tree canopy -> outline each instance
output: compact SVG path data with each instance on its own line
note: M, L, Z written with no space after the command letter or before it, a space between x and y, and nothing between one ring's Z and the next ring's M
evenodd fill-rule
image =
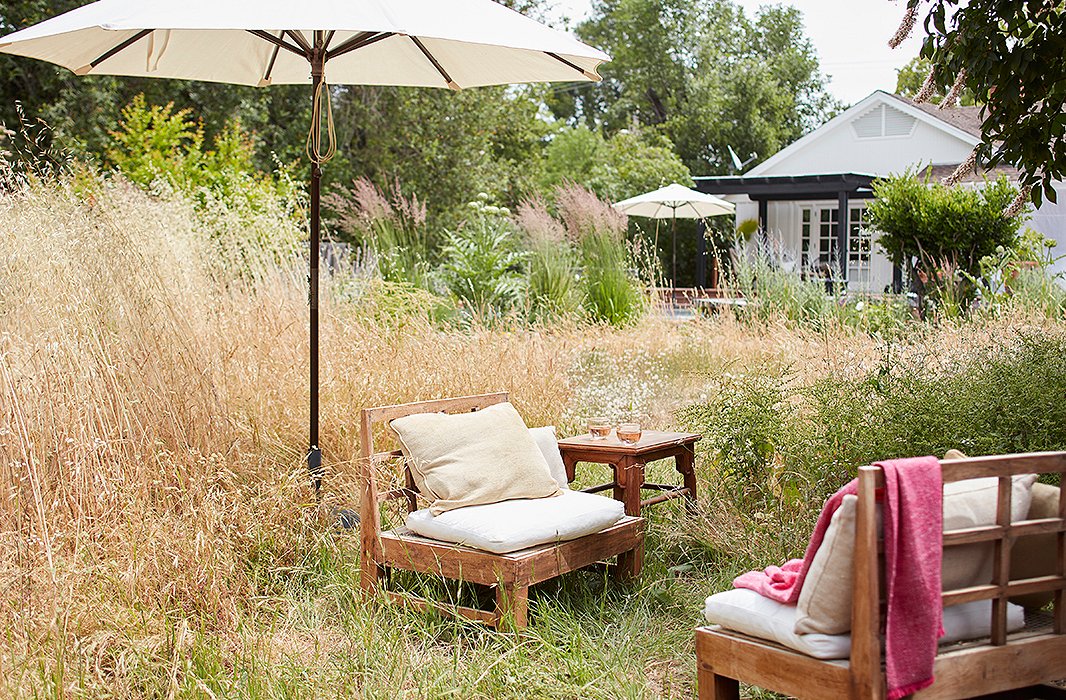
M555 94L549 103L557 116L614 132L637 125L653 127L669 138L685 165L695 174L726 173L732 168L727 145L739 153L756 153L763 160L828 118L840 106L827 92L814 49L805 35L800 11L782 6L763 7L753 19L730 0L597 0L591 17L576 29L580 38L611 53L613 60L602 68L603 83Z
M908 0L908 12L899 33L904 36L919 17L919 8L924 8L923 24L926 35L920 55L934 65L927 88L949 94L953 86L968 89L985 108L983 112L982 142L976 151L979 160L990 165L1002 162L1018 167L1022 186L1032 188L1031 199L1038 206L1043 198L1055 201L1054 181L1066 179L1066 59L1066 4L1058 0L932 0L927 3Z

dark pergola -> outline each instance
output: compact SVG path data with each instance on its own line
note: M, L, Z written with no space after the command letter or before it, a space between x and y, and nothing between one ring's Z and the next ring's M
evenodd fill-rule
M847 276L847 240L849 208L848 204L851 199L868 199L873 197L872 183L878 178L874 175L855 173L832 173L828 174L763 176L718 176L694 178L697 191L717 195L746 195L758 204L758 219L759 229L766 237L768 201L804 201L836 199L838 204L837 246L841 253L839 262L842 276ZM697 281L700 286L704 286L706 279L706 243L702 232L698 239Z

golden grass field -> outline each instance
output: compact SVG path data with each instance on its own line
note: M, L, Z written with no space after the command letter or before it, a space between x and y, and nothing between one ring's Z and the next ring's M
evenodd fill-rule
M805 330L784 322L750 325L728 318L676 323L651 315L632 328L617 329L566 324L441 330L415 311L397 312L386 291L338 277L325 283L322 334L323 448L328 468L322 504L316 504L304 467L307 412L306 272L290 244L300 232L283 211L217 212L208 219L175 195L150 196L119 180L24 187L0 196L0 693L12 697L576 697L617 698L692 697L695 671L690 642L703 598L746 562L722 563L713 550L760 552L761 543L727 543L744 532L707 502L699 517L686 518L672 504L660 507L652 521L647 574L638 586L626 589L592 574L576 574L537 593L530 630L516 637L378 605L357 592L357 537L332 525L331 508L356 507L352 465L357 451L357 411L365 406L507 389L529 425L554 424L572 435L592 410L626 411L659 428L677 427L674 410L701 399L712 376L770 364L807 379L877 361L883 340L847 329ZM933 361L1018 327L1053 323L1016 317L983 324L929 326L906 342ZM696 464L705 483L714 479L707 464Z

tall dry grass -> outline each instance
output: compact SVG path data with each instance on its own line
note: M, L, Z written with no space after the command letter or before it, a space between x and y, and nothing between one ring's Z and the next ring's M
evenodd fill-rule
M650 317L623 331L565 323L535 328L440 330L418 312L391 313L394 300L371 283L328 277L323 293L323 447L329 469L322 506L316 504L305 475L307 339L305 261L291 243L301 232L283 206L250 213L216 208L207 216L176 195L144 193L122 181L82 177L51 184L23 184L0 194L0 692L16 696L290 696L319 695L511 697L545 694L588 697L690 696L692 677L686 646L706 575L678 584L666 570L701 527L726 528L722 521L687 521L666 513L655 525L665 549L649 556L649 581L629 594L585 578L544 593L533 631L520 638L475 633L466 627L374 605L355 594L356 546L350 534L334 529L330 509L355 506L351 464L358 451L356 416L362 406L506 389L530 424L556 423L562 432L575 432L589 413L613 407L661 427L675 426L674 410L699 399L710 375L772 363L803 376L818 376L845 362L877 361L878 340L837 327L807 333L781 321L751 326L728 318L680 325ZM996 331L944 327L919 341L946 353Z

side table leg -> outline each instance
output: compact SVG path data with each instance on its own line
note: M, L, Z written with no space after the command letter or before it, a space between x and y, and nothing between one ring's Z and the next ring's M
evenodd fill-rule
M644 463L638 459L631 457L627 457L620 462L618 469L618 477L615 482L621 486L621 494L618 494L619 489L616 485L616 499L623 501L626 515L635 516L640 516L642 488L644 480Z
M578 460L570 455L570 454L564 451L562 455L565 471L568 483L573 482L576 476L576 465Z
M683 479L683 486L687 489L686 502L686 507L689 513L694 513L697 505L696 482L694 471L694 452L689 448L687 448L675 456L675 468L681 475Z

